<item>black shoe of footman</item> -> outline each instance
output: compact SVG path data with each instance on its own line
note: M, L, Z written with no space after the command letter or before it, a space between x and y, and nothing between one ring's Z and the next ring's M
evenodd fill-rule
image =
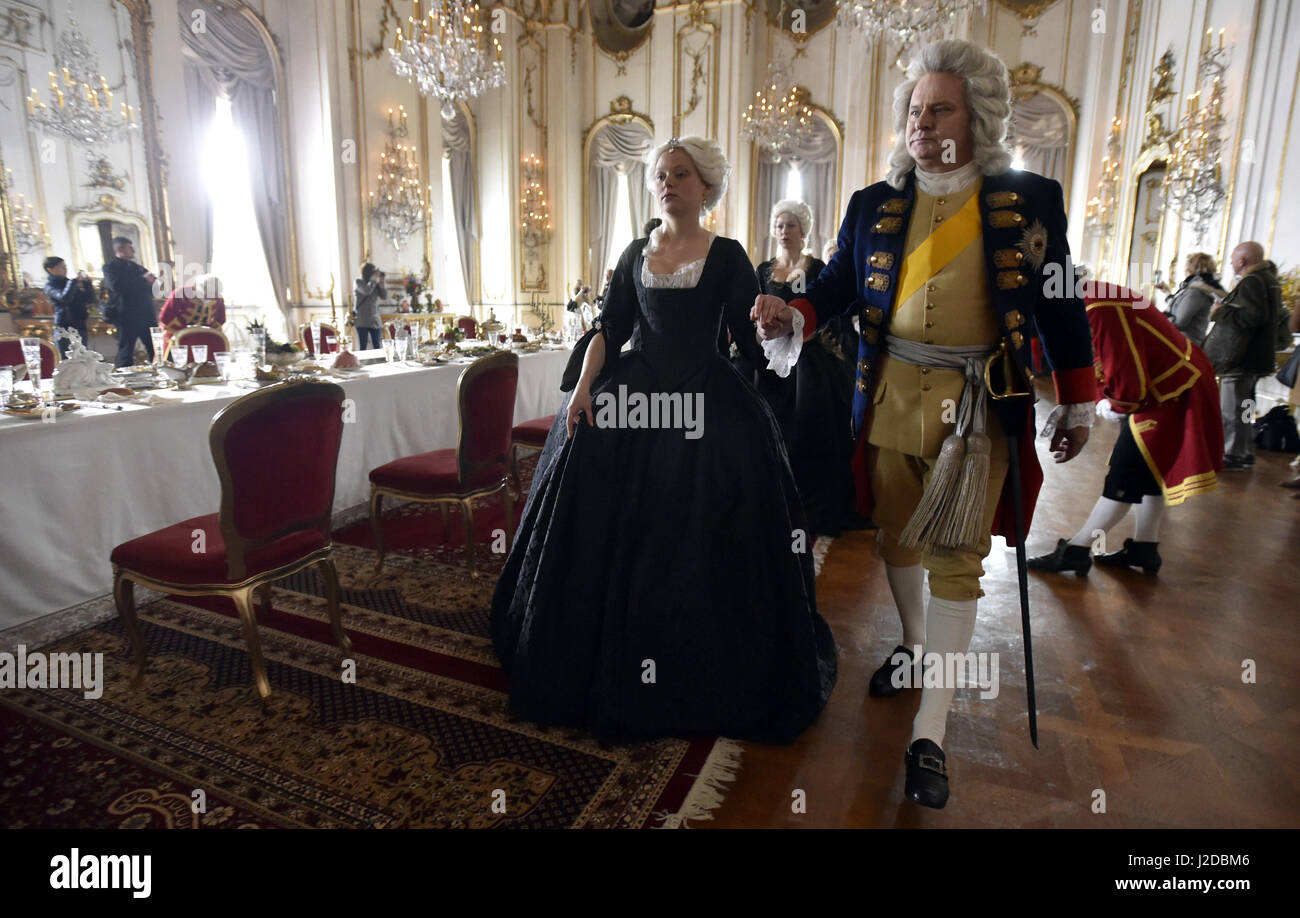
M1064 539L1059 539L1056 548L1052 553L1027 559L1027 567L1031 569L1056 573L1072 571L1081 576L1086 576L1092 564L1089 546L1074 546Z
M1158 542L1138 542L1132 539L1126 539L1123 548L1116 552L1096 555L1095 560L1097 564L1113 567L1141 567L1146 574L1156 574L1162 565L1162 560L1157 550Z
M949 790L945 764L945 755L938 745L928 739L918 739L909 746L905 755L906 773L905 796L910 800L921 805L941 810L948 800Z
M900 693L903 689L894 685L893 674L915 664L914 657L910 649L900 645L894 649L886 660L873 674L869 682L869 694L874 697L891 697ZM907 662L900 665L895 665L894 661L899 653L906 654Z

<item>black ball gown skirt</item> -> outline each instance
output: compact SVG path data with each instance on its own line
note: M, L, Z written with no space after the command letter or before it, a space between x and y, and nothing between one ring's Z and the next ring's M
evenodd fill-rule
M491 626L496 650L511 679L511 707L517 716L540 723L583 726L609 739L712 735L772 743L791 743L819 714L836 680L834 641L815 604L812 546L774 417L750 384L715 349L687 375L668 382L639 351L626 352L592 391L598 426L580 425L570 439L561 409L543 451L516 538L494 594ZM600 393L680 392L703 403L701 436L692 439L685 430L600 426Z

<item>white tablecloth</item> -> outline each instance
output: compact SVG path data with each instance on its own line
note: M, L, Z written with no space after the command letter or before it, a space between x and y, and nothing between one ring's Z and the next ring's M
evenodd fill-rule
M119 412L88 408L60 415L53 424L0 415L0 471L5 476L1 531L0 630L105 594L111 590L110 552L116 545L172 523L218 510L220 490L208 443L208 430L214 414L247 391L232 384L161 394L185 397L180 404L151 408L128 406ZM334 507L337 512L368 500L370 469L402 456L457 445L456 383L463 366L453 365L432 368L374 365L356 379L336 380L355 403L355 422L345 425L338 464ZM561 403L560 382L568 350L521 355L515 423L554 413Z

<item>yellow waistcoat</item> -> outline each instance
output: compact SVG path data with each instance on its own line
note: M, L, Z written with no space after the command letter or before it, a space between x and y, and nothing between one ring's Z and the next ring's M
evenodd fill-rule
M960 346L987 345L991 351L999 345L1000 333L989 292L981 234L904 301L896 303L889 324L890 336L939 345ZM918 367L884 356L880 365L880 377L874 393L874 413L868 435L870 445L918 456L936 458L945 437L953 431L964 382L963 372ZM904 248L905 256L913 253L944 221L952 218L980 190L982 179L956 194L930 195L916 187L916 199ZM950 400L950 410L945 410L945 400Z

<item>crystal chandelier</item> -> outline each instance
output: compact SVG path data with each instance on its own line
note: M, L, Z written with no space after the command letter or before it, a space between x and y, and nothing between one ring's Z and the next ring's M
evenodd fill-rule
M405 31L399 26L389 52L394 72L415 83L422 95L440 100L442 116L449 120L455 117L457 104L477 97L487 90L506 86L506 74L500 43L494 37L495 60L491 59L479 19L480 10L477 2L462 0L430 0L431 9L422 17L420 0L413 0L413 15L408 18Z
M1217 48L1209 46L1208 36L1201 54L1198 74L1201 82L1209 81L1208 101L1201 105L1201 88L1187 98L1188 107L1180 122L1174 141L1170 165L1165 181L1167 199L1180 216L1192 225L1197 246L1201 244L1213 217L1223 206L1226 196L1221 174L1221 157L1226 119L1223 113L1223 86L1229 50L1223 47L1221 29Z
M99 71L97 58L79 27L69 7L68 16L70 28L60 34L54 56L57 72L50 71L50 99L48 105L40 99L38 90L33 87L27 99L30 120L48 132L59 134L87 146L96 146L115 141L127 131L138 128L135 109L122 100L115 109L113 94L104 75Z
M370 215L380 231L392 244L395 252L399 252L409 237L427 228L430 210L423 197L415 146L406 142L409 135L405 107L399 106L395 120L393 109L388 108L388 129L389 139L381 156L381 166L377 181L377 190L370 193Z
M755 99L742 114L741 138L753 142L771 153L778 160L792 148L796 148L810 140L814 127L814 114L807 104L808 94L804 88L793 85L787 65L779 56L769 64L766 91L760 90L755 93Z
M986 10L986 0L837 0L838 8L837 18L840 25L851 27L863 32L872 40L882 37L900 45L899 59L911 44L950 32L958 14Z

